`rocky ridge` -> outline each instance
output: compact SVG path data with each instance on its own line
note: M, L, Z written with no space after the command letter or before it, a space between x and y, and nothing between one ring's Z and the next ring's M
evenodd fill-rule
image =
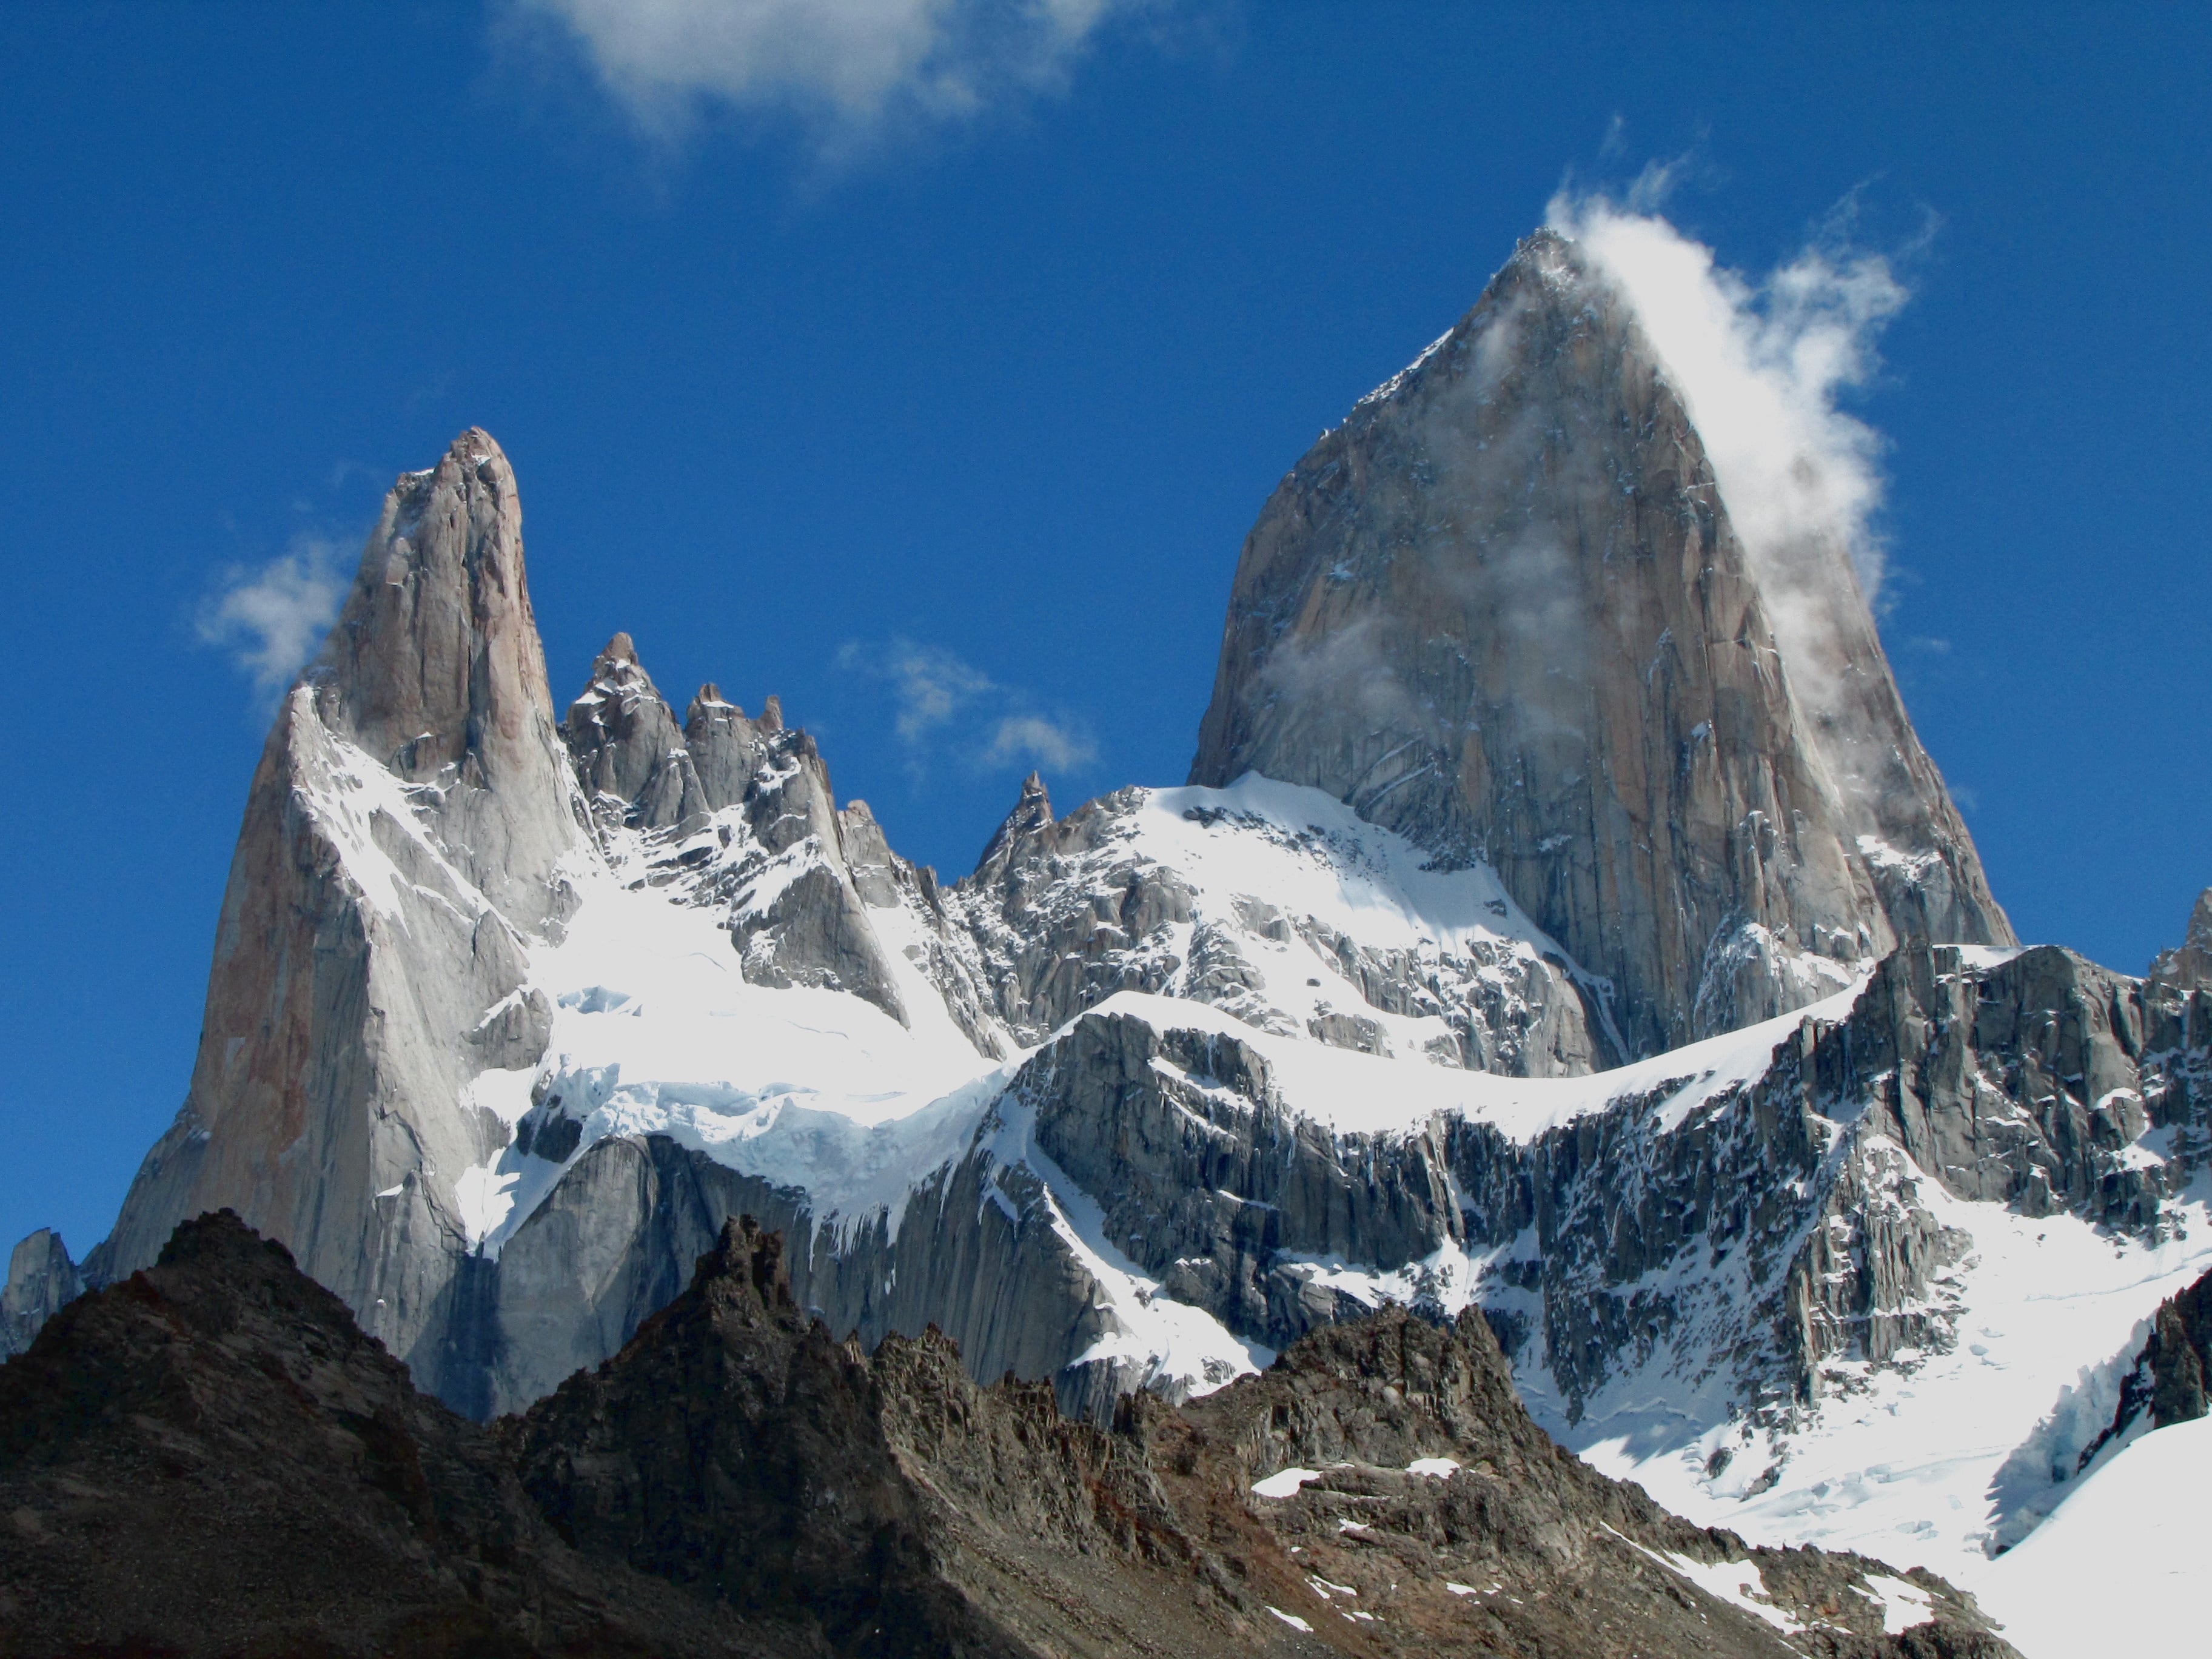
M179 1219L230 1206L284 1239L308 1273L332 1290L434 1390L457 1360L451 1329L466 1316L470 1279L455 1181L508 1140L508 1127L477 1097L483 1076L537 1065L551 1011L525 986L530 939L556 932L574 902L568 862L587 846L584 807L556 732L523 566L520 506L511 468L489 434L463 433L434 468L402 477L390 494L339 621L282 707L256 771L220 915L198 1053L184 1107L143 1162L112 1231L85 1263L90 1282L108 1282L151 1261Z
M782 1273L780 1240L732 1221L681 1294L612 1361L486 1430L447 1413L277 1248L224 1214L183 1226L155 1266L65 1310L0 1376L0 1582L6 1585L0 1654L21 1659L100 1645L189 1655L255 1651L842 1655L1211 1652L1399 1654L1450 1644L1510 1655L2002 1656L2012 1651L1948 1585L1859 1558L1761 1550L1680 1522L1557 1449L1528 1421L1488 1327L1474 1316L1442 1330L1395 1311L1329 1333L1191 1412L1133 1401L1109 1431L1061 1418L1048 1389L1012 1381L979 1386L936 1332L865 1352L797 1310ZM1898 1585L1926 1616L1900 1635L1884 1632Z

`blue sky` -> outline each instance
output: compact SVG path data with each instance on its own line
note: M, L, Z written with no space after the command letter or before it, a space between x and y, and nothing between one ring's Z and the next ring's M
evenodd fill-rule
M269 706L242 627L210 644L241 584L299 620L330 570L348 576L386 486L473 422L501 439L521 479L532 586L557 698L573 696L607 635L626 629L672 701L709 678L750 708L770 690L820 737L842 796L866 796L908 856L963 872L1038 758L1061 805L1121 783L1181 781L1207 691L1236 550L1268 489L1318 433L1459 316L1563 184L1624 192L1649 163L1674 163L1667 217L1753 280L1825 234L1883 254L1909 294L1847 409L1883 434L1886 635L1923 738L1958 789L1997 890L2023 932L2137 972L2212 877L2212 575L2204 513L2212 280L2212 15L2201 9L1565 7L1076 0L1039 5L836 0L811 33L736 28L659 40L610 20L684 21L707 3L16 7L0 53L0 553L11 620L10 809L0 817L0 1243L54 1224L79 1254L104 1232L138 1158L183 1098L221 888Z

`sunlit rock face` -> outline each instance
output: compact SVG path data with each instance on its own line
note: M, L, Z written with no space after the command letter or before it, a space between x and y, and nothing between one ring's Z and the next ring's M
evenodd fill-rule
M1191 781L1219 787L1248 772L1322 788L1452 864L1489 863L1518 904L1590 974L1610 981L1621 1060L1748 1023L1818 999L1905 937L2006 945L2013 936L1936 772L1913 736L1841 550L1794 663L1783 659L1771 612L1683 402L1625 303L1565 240L1545 232L1526 241L1463 321L1317 443L1276 489L1244 545Z
M402 476L390 492L338 623L282 706L255 774L219 919L198 1058L183 1109L143 1162L112 1232L86 1264L98 1283L150 1263L178 1222L227 1206L277 1237L432 1389L444 1387L459 1359L448 1338L469 1297L459 1181L510 1135L483 1089L485 1078L526 1073L541 1057L552 1011L526 983L532 941L557 934L575 902L569 862L589 845L586 815L556 725L523 566L520 502L509 463L489 434L471 428L431 468Z

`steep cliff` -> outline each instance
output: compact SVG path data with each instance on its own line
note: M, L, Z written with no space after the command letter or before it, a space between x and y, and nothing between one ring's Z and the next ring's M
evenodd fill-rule
M574 902L570 865L588 846L582 805L557 736L524 570L519 501L508 462L489 434L464 432L434 468L402 477L391 491L338 623L283 706L255 773L220 915L198 1053L184 1108L142 1164L112 1232L86 1264L96 1283L149 1263L180 1218L227 1206L278 1237L433 1389L443 1385L452 1328L467 1297L462 1176L509 1138L483 1079L528 1073L542 1056L550 1009L526 987L530 940L557 932Z
M2006 945L2013 938L1939 778L1913 736L1866 610L1842 566L1790 661L1681 399L1625 302L1568 240L1545 232L1525 241L1466 319L1316 444L1275 490L1243 546L1191 781L1221 787L1249 771L1325 790L1455 866L1487 863L1517 903L1586 970L1612 981L1619 1024L1634 1054L1650 1054L1816 1000L1905 938Z
M4 1288L0 1288L0 1360L24 1350L46 1320L82 1293L84 1287L77 1266L70 1260L59 1236L47 1229L38 1230L20 1241L12 1250Z

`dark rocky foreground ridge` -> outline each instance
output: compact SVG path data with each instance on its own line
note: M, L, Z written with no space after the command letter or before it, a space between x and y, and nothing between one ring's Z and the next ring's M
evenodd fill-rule
M1478 1316L1441 1328L1395 1310L1316 1334L1271 1369L1182 1409L1137 1395L1108 1431L1062 1417L1047 1385L973 1382L943 1336L888 1340L870 1357L794 1308L779 1237L733 1220L683 1294L617 1356L520 1415L479 1427L438 1404L277 1246L223 1212L181 1225L155 1265L64 1308L0 1377L0 1654L900 1655L1320 1654L1999 1656L2012 1652L1960 1595L1920 1573L1934 1619L1887 1637L1861 1557L1748 1549L1730 1534L1693 1528L1553 1446L1521 1409L1498 1344ZM1734 1562L1771 1598L1759 1615L1705 1594L1684 1571ZM1292 1497L1255 1496L1255 1480L1288 1467L1319 1472ZM1408 1472L1419 1458L1451 1459L1448 1479Z

